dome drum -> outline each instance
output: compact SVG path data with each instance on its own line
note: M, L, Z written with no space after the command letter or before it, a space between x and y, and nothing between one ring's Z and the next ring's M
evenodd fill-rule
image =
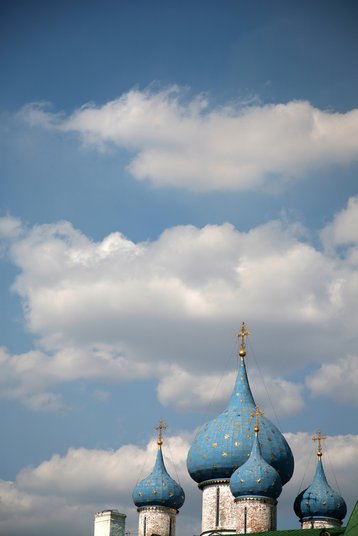
M228 484L230 483L230 479L228 478L226 479L212 479L201 482L198 484L198 488L202 490L203 489L206 487L221 484Z
M317 528L337 528L341 526L342 525L342 521L333 518L325 517L319 517L315 518L310 518L302 519L300 520L302 529Z
M239 534L272 531L276 530L277 526L277 500L275 499L255 497L240 497L235 499L236 515L236 533Z
M172 511L173 514L177 514L180 511L174 508L171 508L163 506L141 506L137 508L137 512L139 513L145 511L150 512L148 511L153 511L153 512L157 511L162 512L163 510L168 511Z

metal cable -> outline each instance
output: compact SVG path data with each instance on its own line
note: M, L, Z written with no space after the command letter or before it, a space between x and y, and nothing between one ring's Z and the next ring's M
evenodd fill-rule
M277 423L279 429L281 429L281 426L277 415L268 390L260 367L256 358L256 355L254 349L252 345L249 337L248 336L248 341L249 347L254 359L255 364L257 368L263 384L267 395L268 400L272 410Z
M325 454L327 454L328 463L329 465L330 471L332 474L337 488L340 495L342 495L338 482L336 478L335 471L334 473L333 465L330 458L328 448L325 452Z
M136 483L136 485L138 484L141 478L142 474L144 470L144 468L147 462L149 453L148 445L147 444L146 453L145 459L138 476Z
M230 361L232 360L233 351L231 351L228 355L228 356L224 365L224 367L223 372L218 381L213 392L207 407L207 411L210 412L210 409L213 404L214 399L217 392L222 382L225 375L229 370Z
M179 477L176 466L174 462L174 461L171 450L169 437L167 435L166 439L167 439L168 448L171 461L172 464L174 468L178 483L181 485Z
M312 459L313 453L311 450L309 457L308 458L308 463L305 463L304 466L304 470L300 485L296 496L298 496L301 491L303 488L303 484L308 468L310 468L312 463Z

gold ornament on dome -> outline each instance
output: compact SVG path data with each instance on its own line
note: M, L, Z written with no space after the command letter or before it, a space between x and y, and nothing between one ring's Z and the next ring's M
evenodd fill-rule
M245 337L247 337L251 334L248 329L247 330L244 322L242 322L240 331L237 335L238 339L242 338L241 339L240 349L239 352L239 356L243 358L244 357L246 356L246 352Z

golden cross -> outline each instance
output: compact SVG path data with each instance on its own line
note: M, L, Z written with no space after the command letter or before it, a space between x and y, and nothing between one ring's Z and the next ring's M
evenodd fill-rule
M164 423L163 419L159 419L159 424L156 428L157 431L158 429L158 438L157 443L159 447L163 444L162 433L163 430L167 429L167 425Z
M238 339L242 338L241 339L241 342L239 354L243 358L246 354L245 337L249 336L251 334L248 329L247 330L244 322L242 322L240 331L237 335Z
M327 439L327 437L326 436L322 436L320 431L317 431L317 436L313 436L312 439L315 443L316 440L318 442L317 451L317 456L320 458L322 456L322 452L321 441Z
M256 405L255 408L255 412L251 413L251 417L255 417L256 418L255 422L255 426L254 430L256 434L257 433L259 432L259 425L258 418L259 420L259 415L264 416L265 414L265 412L260 410L258 405Z

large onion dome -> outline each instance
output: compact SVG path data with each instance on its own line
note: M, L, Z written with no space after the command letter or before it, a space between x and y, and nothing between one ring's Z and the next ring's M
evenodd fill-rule
M255 434L250 455L246 462L235 471L231 477L230 482L230 489L235 498L242 497L261 497L275 499L281 494L282 488L281 478L276 470L263 459L261 452L258 436L258 425L255 429Z
M247 376L244 356L246 352L242 344L240 352L241 361L234 389L228 405L220 415L202 427L198 433L188 453L187 465L190 476L198 483L214 479L229 479L235 470L246 462L251 452L254 430L254 424L250 414L255 411L255 402L252 395ZM293 473L294 463L292 452L284 437L278 429L269 419L262 417L260 429L260 439L262 456L279 474L283 485L290 480Z
M294 503L294 511L300 520L307 518L311 519L320 518L332 518L341 521L345 516L347 512L346 503L339 493L332 489L328 483L326 478L322 462L322 452L319 446L317 453L317 463L316 470L312 484L298 495Z
M137 507L152 506L159 506L178 509L184 504L185 496L183 489L175 480L171 478L166 469L163 458L162 449L161 431L158 442L158 450L155 464L153 469L149 476L138 483L135 488L132 495L134 503Z

